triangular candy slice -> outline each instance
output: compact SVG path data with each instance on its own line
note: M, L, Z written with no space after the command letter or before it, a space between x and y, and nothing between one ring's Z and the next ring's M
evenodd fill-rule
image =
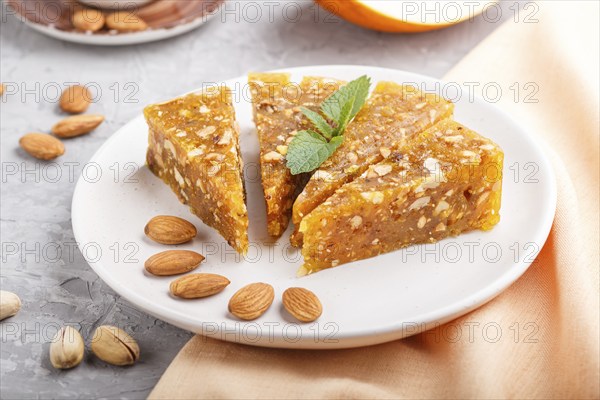
M249 75L249 83L252 95L254 121L256 125L260 144L260 154L261 176L267 211L267 224L269 236L280 237L288 226L294 200L308 179L308 174L293 176L286 165L285 157L288 145L297 131L311 127L300 111L301 106L317 111L323 101L339 88L342 82L337 80L315 77L305 77L299 85L291 82L289 74L277 73L254 73Z
M190 94L167 102L146 107L144 112L149 128L149 145L147 153L147 162L151 171L171 187L182 203L189 205L192 212L208 225L216 229L232 247L244 255L248 248L248 220L242 171L243 164L241 159L239 147L239 131L229 89L225 87L209 88L203 92Z
M454 107L452 103L435 94L422 92L409 85L401 85L390 82L379 82L365 105L345 131L343 144L313 175L293 206L293 222L298 226L303 217L324 201L343 185L359 176L371 165L379 162L412 137L444 119L452 116ZM292 238L292 244L297 245L301 244L301 236L295 234Z
M299 272L299 276L346 263L371 257L417 243L431 243L475 229L489 230L499 222L499 212L501 201L503 153L498 145L452 120L446 120L417 136L380 163L372 166L356 180L343 186L333 195L302 219L300 231L303 235L303 255L305 263Z

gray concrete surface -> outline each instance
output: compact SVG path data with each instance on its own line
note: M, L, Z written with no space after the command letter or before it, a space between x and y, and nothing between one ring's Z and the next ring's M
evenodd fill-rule
M315 64L367 64L401 69L440 77L501 23L488 21L481 17L441 31L412 35L396 35L368 31L335 18L324 21L324 13L315 21L315 6L309 2L300 2L303 13L299 21L285 21L281 14L281 6L276 6L273 21L265 14L259 21L235 20L235 16L218 17L199 29L180 37L149 44L114 48L93 47L61 42L41 35L7 14L4 4L0 31L1 81L19 85L19 95L5 96L0 106L2 178L1 204L2 263L0 277L1 289L17 292L24 303L19 315L0 323L0 398L145 398L175 355L192 335L133 308L114 293L88 266L75 246L70 219L71 199L76 180L84 164L110 135L140 112L143 105L200 87L203 81L217 81L241 75L249 71ZM104 114L107 121L91 135L67 141L67 154L52 165L35 161L18 148L18 138L27 132L48 130L60 117L56 102L56 87L65 87L68 82L96 83L103 93L89 111ZM63 372L52 369L48 359L48 342L62 324L75 325L87 338L99 324L115 324L133 334L140 344L142 356L138 364L129 368L112 367L88 355L77 369ZM503 20L512 18L511 1L502 4Z

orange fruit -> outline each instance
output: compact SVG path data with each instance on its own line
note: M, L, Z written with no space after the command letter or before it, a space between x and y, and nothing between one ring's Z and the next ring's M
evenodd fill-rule
M440 29L469 19L479 14L488 7L497 7L496 0L489 0L480 2L442 1L425 2L386 0L314 0L322 7L348 21L369 29L387 32L419 32ZM495 18L499 10L489 10L491 18Z

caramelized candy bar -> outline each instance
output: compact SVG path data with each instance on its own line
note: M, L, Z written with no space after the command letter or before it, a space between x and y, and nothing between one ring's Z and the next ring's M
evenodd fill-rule
M260 145L260 159L262 183L267 209L268 234L277 238L286 230L290 220L292 205L299 192L308 179L307 175L292 175L286 165L285 157L289 143L297 131L310 128L309 123L300 111L301 106L317 111L323 101L339 88L341 81L314 77L305 77L299 85L291 83L289 74L275 73L255 73L249 75L249 82L252 94L254 120L257 128Z
M303 253L305 264L299 271L299 276L342 264L375 256L417 243L433 243L450 236L477 229L488 230L498 223L501 198L503 152L496 144L454 121L446 120L419 135L379 164L373 165L360 177L341 188L302 220L300 230L304 238Z
M312 177L293 205L293 222L298 226L303 217L324 201L343 185L361 175L370 165L378 163L414 136L442 120L452 116L454 107L452 103L434 94L426 94L410 86L397 84L390 82L380 82L365 105L345 131L343 144L319 169ZM291 239L292 245L300 245L301 239L296 233Z
M195 93L163 103L146 107L144 112L149 128L149 145L147 155L147 162L151 171L171 187L182 203L189 205L192 212L208 225L216 229L232 247L242 254L246 253L248 246L248 221L242 172L242 162L239 149L239 130L231 100L231 94L229 88L214 88L201 93Z

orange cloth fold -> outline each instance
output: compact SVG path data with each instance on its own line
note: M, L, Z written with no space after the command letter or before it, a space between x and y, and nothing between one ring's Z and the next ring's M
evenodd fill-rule
M150 395L150 399L196 398L570 398L599 398L600 319L599 264L599 106L599 2L539 2L538 23L508 22L483 41L444 78L449 82L496 82L506 91L497 104L549 146L558 181L558 209L550 237L533 265L515 284L483 307L447 324L407 339L365 348L329 351L301 351L258 348L213 340L195 336L180 352ZM509 89L515 82L522 86L529 82L535 84L523 96L537 87L536 102L516 101Z

